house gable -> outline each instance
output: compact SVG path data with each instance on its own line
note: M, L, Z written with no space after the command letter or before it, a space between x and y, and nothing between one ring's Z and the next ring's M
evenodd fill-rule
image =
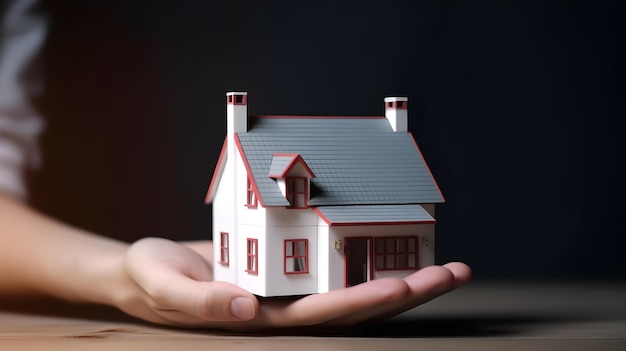
M284 178L288 175L302 176L310 178L315 178L314 174L308 165L299 154L285 154L275 153L272 158L268 176L275 179Z

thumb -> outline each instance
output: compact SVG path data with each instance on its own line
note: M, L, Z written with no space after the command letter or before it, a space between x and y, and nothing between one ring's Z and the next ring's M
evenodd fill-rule
M194 324L204 321L235 321L248 320L254 318L258 310L258 301L251 293L239 287L229 283L218 281L209 282L203 281L197 281L167 267L160 267L152 271L159 274L145 275L138 282L152 301L153 310L164 318L186 324Z
M244 289L232 284L224 282L208 281L211 275L209 267L201 257L190 249L169 241L160 239L142 239L129 248L126 258L126 268L129 274L145 293L144 298L153 312L166 319L185 324L195 324L204 321L238 321L252 319L258 313L258 302L254 295Z
M180 304L181 310L207 321L227 321L248 320L254 318L258 310L258 300L250 293L232 284L224 282L202 282L192 281L188 288L184 288L180 292L180 299L176 298ZM189 291L194 291L189 299ZM185 298L185 290L187 293Z

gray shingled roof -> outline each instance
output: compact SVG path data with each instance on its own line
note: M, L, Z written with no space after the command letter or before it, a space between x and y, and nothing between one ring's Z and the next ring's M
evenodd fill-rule
M268 173L268 176L277 175L282 174L294 159L297 156L279 156L273 155L272 159Z
M311 182L310 206L439 203L444 201L410 135L405 132L394 132L385 118L299 118L257 118L247 133L238 133L239 140L265 206L289 206L288 202L281 193L275 180L268 177L274 153L300 154L316 176Z
M333 225L361 223L399 223L431 221L434 222L434 218L420 205L374 205L358 206L321 206L316 208Z

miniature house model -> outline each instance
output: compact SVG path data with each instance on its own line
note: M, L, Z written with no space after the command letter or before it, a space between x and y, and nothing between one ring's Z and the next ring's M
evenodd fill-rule
M445 201L407 125L407 97L385 98L385 116L376 117L286 116L247 116L247 95L244 91L227 93L227 135L206 198L213 210L214 280L232 282L259 296L278 296L320 293L354 285L382 277L403 277L423 267L434 264L434 205Z

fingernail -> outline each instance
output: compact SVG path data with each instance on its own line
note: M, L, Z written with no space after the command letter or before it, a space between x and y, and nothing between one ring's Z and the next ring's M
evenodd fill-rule
M253 302L248 298L240 297L236 297L231 302L231 311L232 315L241 319L250 319L254 317L255 313L255 307Z

